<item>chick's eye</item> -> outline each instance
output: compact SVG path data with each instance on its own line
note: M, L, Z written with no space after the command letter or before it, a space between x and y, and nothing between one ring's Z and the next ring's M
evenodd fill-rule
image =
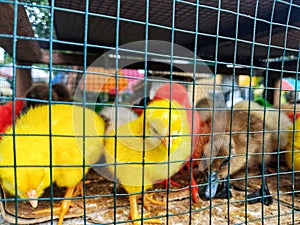
M156 128L152 127L152 131L157 134L158 132Z

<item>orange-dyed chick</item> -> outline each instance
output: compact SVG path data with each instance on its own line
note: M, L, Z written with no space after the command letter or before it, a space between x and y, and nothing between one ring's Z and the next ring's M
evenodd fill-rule
M65 197L70 198L79 193L76 189L84 174L88 172L89 166L83 167L83 156L87 164L93 164L99 159L103 145L104 122L95 112L78 106L66 105L51 105L51 118L49 118L49 106L44 105L31 108L16 121L15 128L16 136L3 136L0 145L0 176L2 185L5 190L14 195L18 195L21 198L30 198L29 202L35 209L38 205L38 198L41 197L44 191L51 183L50 172L52 169L52 182L54 182L60 187L67 187ZM64 200L60 206L53 211L59 213L59 220L58 224L62 224L64 216L67 212L71 204L71 200ZM4 133L8 135L13 133L12 127ZM14 158L16 163L16 175L14 167ZM44 211L37 211L37 213L44 213ZM83 128L83 121L85 125ZM83 140L85 144L83 147Z

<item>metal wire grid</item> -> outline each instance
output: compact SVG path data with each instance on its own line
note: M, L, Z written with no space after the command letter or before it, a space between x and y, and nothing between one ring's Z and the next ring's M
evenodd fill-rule
M124 3L120 1L114 2L103 2L100 7L95 1L85 1L84 5L82 1L73 1L68 5L59 5L53 0L51 2L52 7L42 6L48 8L51 13L50 39L22 37L17 35L18 5L30 6L30 3L4 1L8 4L14 3L14 29L12 35L0 34L0 37L13 39L13 70L16 75L16 69L21 68L29 69L31 66L17 66L16 42L21 39L28 40L48 41L50 57L49 72L58 71L70 72L70 69L56 68L52 63L53 48L54 44L75 45L83 49L84 58L82 70L71 70L75 72L79 72L86 76L87 66L88 48L114 50L118 53L121 36L123 41L130 41L132 37L138 38L142 37L149 41L149 27L153 27L171 32L171 43L174 44L178 33L194 36L193 48L195 56L192 60L196 66L197 60L196 55L202 52L198 45L198 36L208 37L215 41L215 46L221 46L220 41L224 40L233 41L233 61L220 60L220 51L217 47L213 48L212 57L203 61L214 64L214 74L218 74L218 65L232 65L233 78L231 86L233 91L235 87L236 68L242 66L250 70L250 77L254 77L254 70L265 70L265 86L268 87L268 79L271 72L279 72L281 80L287 72L298 78L299 64L299 49L297 39L293 33L297 34L299 30L298 24L290 25L289 19L294 8L299 8L298 3L283 1L274 1L271 6L261 1L256 1L255 7L251 3L251 15L244 13L243 8L244 2L230 3L226 8L222 8L222 2L212 1L203 3L199 2L177 1L172 1L172 8L164 8L163 3L152 6L150 1L134 4L129 1ZM84 27L82 39L74 40L53 39L53 35L55 12L66 12L84 16ZM115 32L114 44L101 45L88 41L89 31L89 16L104 18L114 26L100 26L108 29L107 32ZM281 67L273 69L267 59L265 67L255 65L256 51L257 46L264 48L267 52L261 55L268 59L277 54L282 55ZM250 19L253 23L253 34L239 39L240 21ZM251 47L251 61L247 64L238 62L238 50L247 45ZM144 30L140 33L120 34L124 21L130 29L132 24L139 24ZM286 54L297 54L297 62L294 70L285 70L285 59ZM268 36L258 37L257 23L263 23L270 27ZM286 20L282 21L275 16L283 7L288 11ZM146 46L144 52L140 52L146 62L143 69L147 72L147 60L151 55ZM235 24L232 34L222 33L219 27L229 26ZM296 190L291 193L293 197L291 215L294 224L296 215L294 203ZM181 21L181 17L188 16L192 11L196 12L195 20ZM199 25L203 18L213 17L214 24ZM170 83L172 80L173 60L181 57L173 55L171 50ZM232 202L229 198L226 203L220 203L228 205L227 218L227 223L230 224L230 206ZM189 209L184 213L190 214L190 225L193 212L200 212L192 208L192 202L190 201ZM249 221L245 216L245 224L252 222L259 221L264 225L264 217ZM194 80L192 83L186 82L193 87L193 103L194 101L194 89L196 85L203 85ZM278 225L281 221L280 204L278 200L278 215L273 216L278 218ZM210 215L213 209L219 206L210 200ZM278 161L277 169L278 183L280 183L280 166ZM114 213L114 223L120 223L116 219L118 214L115 208ZM109 75L118 77L118 59L116 59L116 75ZM275 29L282 29L283 33L272 34ZM18 213L18 199L16 195L15 200L16 204L15 209ZM246 172L246 182L253 177ZM281 193L278 186L277 198L286 193ZM144 21L136 21L140 16L146 17ZM224 20L220 20L224 13L229 18ZM135 13L134 7L145 9L137 11L140 13ZM215 95L216 82L213 83L212 88ZM150 12L151 7L157 7L157 11ZM247 214L247 197L245 203L245 214ZM292 179L294 187L294 170L292 170ZM177 10L178 5L182 5L183 10ZM113 196L117 197L115 184ZM271 14L265 16L263 9ZM270 89L266 88L265 99ZM84 218L86 218L86 210L84 205ZM15 91L16 83L14 78L13 85ZM55 198L51 195L50 199L52 203ZM198 71L194 65L194 75ZM116 78L116 88L120 80ZM175 216L166 214L167 224L169 216ZM156 23L155 18L163 19ZM17 99L14 92L12 100ZM254 89L249 86L249 93ZM53 193L52 184L49 191ZM261 211L265 211L263 203ZM148 81L146 75L144 83ZM49 79L49 86L53 85ZM117 101L116 108L120 107ZM49 104L53 102L50 97ZM282 8L276 8L280 4ZM105 10L99 14L99 10ZM83 107L87 102L83 101ZM84 81L84 90L86 85ZM118 98L118 89L116 93ZM86 196L83 196L84 202Z
M272 41L270 45L262 39L262 40L258 39L255 43L256 52L256 56L260 55L261 58L266 58L268 46L270 46L272 55L277 54L281 54L283 50L282 45L274 45L273 42L277 40L283 40L282 36L274 38L272 37ZM250 48L252 44L251 38L251 34L248 41L248 37L238 38L238 52L243 51ZM74 40L69 42L62 39L57 40L52 40L52 44L65 44L69 46L83 46L82 39L78 39L74 44ZM250 17L246 15L240 13L238 18L249 18L249 20L254 20L259 22L260 24L263 23L269 26L270 22L264 19L257 17ZM208 37L208 39L204 41L210 43L216 38L216 34L211 34L205 30L205 32L198 32L198 37ZM88 13L92 17L106 17L105 24L108 24L115 20L115 17L109 16L105 14L98 14ZM87 47L90 48L100 49L114 49L114 47L110 47L110 45L106 45L92 44L93 40L92 42L87 43ZM196 32L191 32L187 30L181 29L177 29L176 26L173 30L181 34L185 37L193 37ZM244 68L252 69L265 70L265 66L260 66L254 65L250 68L249 63L239 63L238 60L236 66L243 66ZM69 9L63 8L55 7L55 12L69 12L77 15L82 15L85 13L81 11L70 11ZM289 31L290 32L289 38L296 37L298 36L293 34L300 30L296 25L289 25ZM149 26L157 28L160 31L169 30L170 32L170 27L166 26L162 26L158 24L149 23ZM137 23L143 27L145 23L141 22L132 21L121 17L119 21L124 21L130 27L132 24ZM106 30L101 29L100 33L94 36L102 37L104 33L111 33L115 27L113 23L112 26L100 26L105 28L110 27L111 31L107 32ZM221 34L218 36L219 40L235 41L235 38L231 36L233 35L225 36ZM289 52L297 54L297 46L293 46L290 48L286 48ZM222 59L219 59L219 65L226 65L231 64L233 59L229 62L224 61L222 56ZM121 39L125 41L127 37L137 37L139 40L139 36L135 35L135 33L131 33L131 35L127 34ZM207 8L211 8L200 5L199 7L202 6L200 15L207 15L203 11ZM277 68L270 67L269 70L275 72L280 72L281 70ZM294 69L286 69L286 71L294 75L296 70ZM282 27L282 24L275 22L272 24L278 26L276 29ZM208 59L204 59L205 62L210 63L216 63L212 60ZM225 12L229 14L231 13L234 18L236 12L226 11ZM214 49L213 47L208 55L213 55ZM64 21L68 21L68 17L64 16L66 17L61 17ZM216 8L212 8L211 11L216 13ZM281 32L276 32L276 34L271 34L279 36ZM45 39L41 39L37 38L36 40L45 41ZM201 48L198 55L202 56ZM100 29L90 29L96 32ZM161 35L169 37L168 33ZM141 35L141 39L143 36L143 31L141 31ZM108 40L107 39L103 39L104 43ZM279 1L276 5L283 3ZM250 54L251 52L247 50L247 54ZM289 43L296 43L291 40ZM221 7L220 11L223 12L224 11ZM219 47L223 46L223 42ZM223 52L223 48L219 50ZM75 37L78 38L79 34ZM157 36L158 39L161 36ZM21 39L23 37L17 37ZM209 22L214 21L213 19ZM228 41L227 45L230 44ZM297 10L297 5L295 7ZM227 19L224 21L229 21ZM209 27L214 27L213 25ZM135 32L135 29L132 30ZM202 25L199 27L203 27ZM277 7L274 8L277 9ZM240 53L237 54L240 55Z

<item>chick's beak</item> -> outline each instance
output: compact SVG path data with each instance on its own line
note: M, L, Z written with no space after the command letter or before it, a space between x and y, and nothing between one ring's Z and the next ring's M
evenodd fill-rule
M173 139L172 136L169 140L169 137L166 137L162 139L162 142L165 146L167 149L169 146L169 141L170 143L170 148L172 147L172 143Z
M207 179L207 185L201 187L198 191L199 195L202 200L207 200L211 199L216 195L218 187L219 181L218 177L217 176L217 172L215 171L211 173L209 171Z
M38 204L38 200L33 198L37 198L37 191L33 189L34 190L29 190L27 193L27 197L30 198L34 199L33 200L29 200L30 205L34 208L37 208Z

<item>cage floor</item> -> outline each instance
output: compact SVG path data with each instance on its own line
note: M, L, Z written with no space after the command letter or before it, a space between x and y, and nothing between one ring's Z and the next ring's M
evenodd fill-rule
M168 213L166 207L151 205L150 216L162 216L161 220L166 224L166 213L168 216L168 223L176 225L187 224L191 221L192 224L207 224L211 221L212 224L241 224L246 223L246 218L248 224L262 224L262 219L265 224L300 224L300 202L299 193L294 193L294 205L293 207L291 189L292 185L291 178L291 174L280 175L280 191L278 196L277 191L277 175L270 176L268 182L271 194L273 194L274 202L271 206L263 206L259 203L251 205L245 203L244 180L233 182L232 194L233 196L229 201L226 199L214 199L210 202L201 200L196 204L190 204L189 192L188 188L184 188L180 189L172 188L169 193L168 204ZM118 222L125 221L120 224L132 224L129 221L129 201L124 190L120 187L117 188L117 192L126 196L117 196L117 206L114 214L114 198L112 194L114 184L101 177L96 173L91 171L86 178L91 182L87 184L86 213L86 222L100 224L112 222L115 214ZM18 224L30 224L39 223L51 220L50 215L33 215L34 211L26 201L18 201ZM79 198L73 201L74 204L65 217L65 222L68 222L67 218L81 218L76 223L83 223L83 200ZM2 215L8 222L15 223L15 201L3 201L0 208ZM174 180L179 183L187 186L189 177L187 171L175 175ZM155 193L154 198L158 200L162 199L166 200L167 193L161 185L156 185L154 190L159 190L159 193ZM260 187L260 178L250 179L248 188L249 192L256 190ZM300 190L300 175L295 173L295 190ZM64 189L54 188L55 197L63 197L64 193ZM49 201L39 201L39 206L37 210L49 207ZM282 165L281 172L288 171L286 167ZM2 198L10 197L6 193L2 193ZM277 169L270 168L271 172L276 173ZM58 217L54 215L54 220ZM49 193L47 189L45 193ZM245 207L247 207L247 214L245 208ZM149 212L145 209L144 212Z

